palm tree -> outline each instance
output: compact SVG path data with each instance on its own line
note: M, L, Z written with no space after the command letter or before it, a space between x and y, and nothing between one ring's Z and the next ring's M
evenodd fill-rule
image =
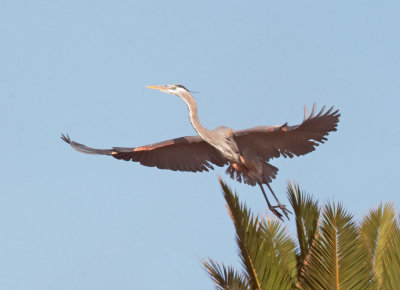
M254 216L245 204L240 203L237 194L232 192L224 182L220 180L221 185L228 209L236 230L236 240L242 267L241 271L212 260L203 261L205 268L214 282L217 289L400 289L400 229L393 205L388 203L370 211L360 223L356 222L351 214L339 203L329 203L324 206L319 206L318 202L309 195L301 191L297 185L288 184L288 198L293 209L297 232L297 241L288 234L282 222L273 219Z

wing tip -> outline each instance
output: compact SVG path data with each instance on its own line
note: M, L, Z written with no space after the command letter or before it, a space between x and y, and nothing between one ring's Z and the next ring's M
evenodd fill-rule
M111 155L113 154L113 150L107 149L99 149L91 148L79 143L75 142L71 140L68 134L67 135L61 134L61 139L68 144L75 150L82 153L89 154L107 155Z
M60 138L65 142L69 144L71 144L71 140L68 134L65 135L62 133Z
M332 106L327 110L325 110L326 108L325 104L317 115L315 115L316 108L316 104L314 102L313 105L312 111L308 116L307 107L308 106L304 105L304 118L303 123L308 120L314 118L325 117L327 116L334 117L337 119L336 123L338 123L341 116L341 114L339 111L339 109L334 110L335 108L336 107Z

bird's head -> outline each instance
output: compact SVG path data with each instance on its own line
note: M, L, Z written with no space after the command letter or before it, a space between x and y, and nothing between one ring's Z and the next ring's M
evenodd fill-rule
M147 86L147 88L154 89L161 91L165 93L176 95L180 97L182 97L184 93L190 92L184 86L180 85L149 85L151 86Z

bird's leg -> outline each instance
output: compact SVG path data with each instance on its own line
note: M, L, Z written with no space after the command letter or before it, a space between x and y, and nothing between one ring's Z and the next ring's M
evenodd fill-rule
M258 184L260 187L266 201L268 206L272 213L276 215L279 219L283 221L282 216L282 214L276 210L276 206L271 206L271 205L268 199L263 187L261 183L258 183Z
M272 189L268 183L266 183L267 186L271 192L278 204L277 206L273 206L275 207L279 207L288 219L289 221L289 217L287 213L293 214L292 213L292 212L287 209L286 210L286 205L282 205L276 196Z

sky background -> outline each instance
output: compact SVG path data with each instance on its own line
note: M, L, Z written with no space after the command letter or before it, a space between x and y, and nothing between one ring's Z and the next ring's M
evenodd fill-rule
M182 84L195 92L202 124L210 129L221 125L241 129L258 125L297 124L303 120L303 104L334 105L342 114L338 130L329 136L329 141L310 154L296 159L274 159L271 163L281 169L272 187L285 204L287 180L293 180L323 203L333 200L342 202L358 219L382 201L392 201L398 209L400 204L398 168L400 139L398 125L400 85L399 1L49 1L17 1L2 1L0 11L0 124L1 132L0 179L0 289L212 289L212 285L199 260L209 258L239 267L233 229L217 179L219 173L256 214L266 215L266 204L259 190L230 180L222 168L210 173L181 173L146 167L105 157L78 154L59 139L60 133L68 133L73 140L98 148L117 146L134 147L195 133L188 120L186 104L177 97L146 89L149 84ZM289 231L293 231L293 222L286 222Z

